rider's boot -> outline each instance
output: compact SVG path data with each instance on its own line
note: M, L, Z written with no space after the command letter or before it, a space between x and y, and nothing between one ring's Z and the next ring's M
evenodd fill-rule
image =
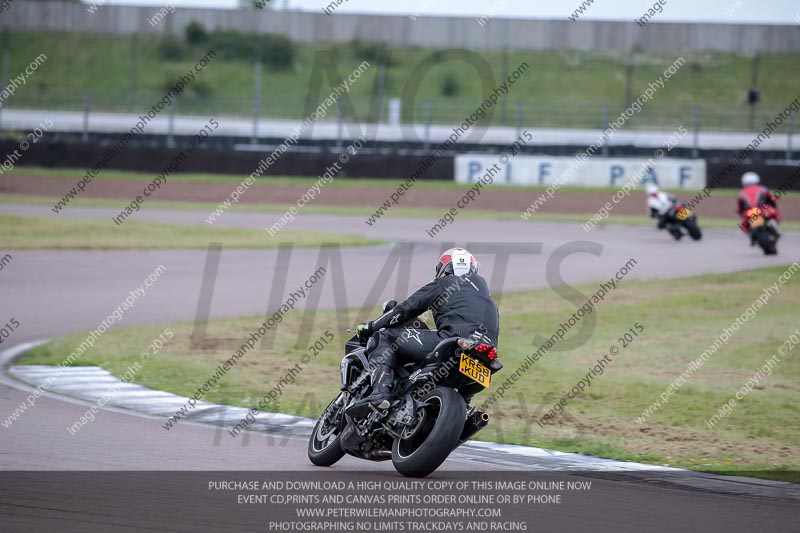
M372 374L372 393L363 400L366 403L370 404L379 409L387 409L390 405L391 393L391 389L394 379L394 371L389 365L382 365L374 370Z
M347 414L354 417L363 417L370 413L371 407L376 409L383 410L388 409L391 404L391 389L394 379L394 371L392 366L385 364L377 366L372 372L371 378L372 382L372 391L370 395L362 399L355 402L351 407L347 409Z

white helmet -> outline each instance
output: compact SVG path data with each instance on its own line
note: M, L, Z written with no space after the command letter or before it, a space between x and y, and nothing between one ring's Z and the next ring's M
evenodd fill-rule
M646 194L649 196L653 195L658 194L659 190L658 186L652 183L648 183L646 186Z
M760 183L760 177L757 173L753 172L746 172L742 177L742 186L755 185Z
M478 268L478 263L475 257L468 251L462 248L451 248L442 254L439 259L436 269L436 278L447 275L453 275L460 276L472 272L477 274Z

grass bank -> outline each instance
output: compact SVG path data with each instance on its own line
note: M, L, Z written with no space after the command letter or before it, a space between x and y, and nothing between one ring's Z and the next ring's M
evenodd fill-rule
M9 32L10 73L20 72L41 53L49 58L31 81L19 89L10 104L18 108L81 109L85 93L91 92L92 108L97 110L143 112L162 96L164 91L211 49L219 54L180 98L179 112L251 116L254 81L252 53L257 35L229 39L201 38L189 42L181 32L175 37L134 37L72 32L37 31ZM528 112L543 127L596 127L603 119L603 105L608 104L613 117L623 110L629 73L631 94L639 95L677 59L674 55L636 52L629 55L580 51L509 51L505 53L485 50L477 54L493 69L490 75L499 81L503 76L502 64L511 70L526 62L530 69L514 86L508 104L497 111L492 124L514 125L516 101L525 100ZM691 120L693 106L702 106L704 127L746 129L749 109L744 99L751 80L752 56L708 52L686 54L686 63L658 94L658 99L629 122L634 127L677 125L682 120ZM472 65L445 51L411 47L392 49L385 87L387 98L405 98L402 119L422 121L425 100L432 100L433 122L454 124L470 114L481 95L481 77ZM304 114L316 53L330 51L344 77L365 60L373 66L349 92L358 115L366 116L377 73L378 59L386 45L358 41L336 44L293 44L280 55L281 61L265 61L260 97L267 117L300 119ZM762 104L758 109L758 121L766 121L795 97L798 84L797 54L761 54L759 67ZM418 79L414 110L404 89ZM431 71L420 80L419 67L424 60L436 60ZM235 41L245 48L232 49Z

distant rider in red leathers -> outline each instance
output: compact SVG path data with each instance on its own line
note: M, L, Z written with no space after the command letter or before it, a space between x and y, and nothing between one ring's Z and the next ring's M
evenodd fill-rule
M749 219L747 212L753 208L761 208L768 219L767 223L773 226L778 236L780 236L780 232L778 224L781 219L781 214L777 207L777 200L774 194L766 187L760 184L760 176L754 172L746 172L742 177L742 189L737 200L737 212L741 218L741 222L740 226L745 233L749 233L750 228ZM755 244L754 240L751 244Z

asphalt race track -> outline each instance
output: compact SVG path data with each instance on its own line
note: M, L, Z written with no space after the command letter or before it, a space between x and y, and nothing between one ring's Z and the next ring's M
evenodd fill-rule
M202 486L211 471L320 471L307 462L304 440L253 433L245 446L233 439L218 439L216 428L184 422L167 433L157 419L119 411L107 411L74 437L64 430L87 409L85 403L47 394L9 429L0 427L0 529L7 531L135 531L264 530L264 517L252 512L241 513L225 499L210 499L182 488ZM429 280L442 243L472 243L495 292L608 280L632 257L638 262L627 277L645 279L715 273L800 261L800 233L787 233L779 244L780 256L767 259L736 230L707 230L702 243L676 242L651 228L612 226L586 233L576 224L458 220L433 240L424 234L431 221L390 217L369 228L361 217L299 216L288 229L314 229L362 235L387 241L382 246L341 250L348 307L364 305L382 267L398 241L402 257L411 256L409 290ZM0 274L0 318L14 316L22 326L2 348L94 328L160 264L167 271L124 318L122 325L195 320L208 251L178 251L52 251L18 252ZM661 483L576 473L564 476L593 479L592 493L562 505L537 507L531 521L536 531L797 531L800 508L798 501L783 501L677 488ZM222 250L210 312L212 318L266 313L279 251ZM108 487L70 477L32 492L16 490L15 480L28 479L30 471L196 471L199 477L173 482L122 474L128 505L118 509L97 495L102 490L114 493L113 482ZM376 480L399 477L388 463L377 464L346 458L322 476ZM458 455L447 461L435 479L457 478L463 471L518 471L520 465ZM291 252L286 288L292 291L316 269L320 250L298 249ZM150 210L136 214L138 220L202 225L207 212ZM27 398L28 388L5 375L0 380L0 412L3 418ZM227 213L218 225L265 229L277 219L275 214ZM2 205L0 213L58 217L46 207ZM69 207L69 217L109 218L114 210ZM326 278L318 308L344 307ZM398 296L394 274L379 297ZM505 270L492 252L513 250Z
M638 262L625 277L633 280L710 274L785 264L800 260L800 233L786 233L779 243L780 256L765 257L758 248L749 248L746 237L737 230L706 230L703 241L674 243L666 233L650 227L621 226L599 227L587 233L577 224L539 223L480 220L460 220L445 229L434 241L424 233L432 222L420 219L386 218L370 228L361 217L301 215L285 229L325 231L361 235L386 242L382 246L346 249L341 254L346 296L349 307L378 303L404 292L397 284L397 272L391 274L380 297L369 303L366 299L397 243L401 257L410 257L408 293L431 279L438 254L449 246L466 244L480 258L482 271L496 293L608 280L632 258ZM0 303L0 316L13 315L24 325L14 335L15 343L59 336L68 333L92 329L159 265L167 267L165 273L143 299L125 314L125 324L195 320L208 250L161 250L157 251L22 251L14 253L14 262L7 266L0 277L4 297ZM266 313L278 251L222 249L210 313L216 318ZM286 291L294 290L314 272L320 256L320 249L293 249L288 264ZM203 225L207 212L149 210L138 213L136 220ZM228 213L214 225L264 230L276 221L278 214ZM59 217L46 206L0 205L0 214ZM70 207L69 217L110 218L115 210ZM332 283L327 279L321 286L320 310L338 307ZM507 253L507 268L493 263ZM282 240L279 232L273 239Z

